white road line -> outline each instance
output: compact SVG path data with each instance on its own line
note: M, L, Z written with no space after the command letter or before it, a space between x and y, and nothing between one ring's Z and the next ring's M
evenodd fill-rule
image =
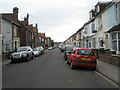
M111 80L107 78L107 77L96 71L94 72L96 73L108 81L113 85L116 87L114 88L119 88L118 84L117 84Z

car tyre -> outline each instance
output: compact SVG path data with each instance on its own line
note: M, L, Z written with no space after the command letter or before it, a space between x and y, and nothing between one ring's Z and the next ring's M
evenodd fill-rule
M11 58L11 63L15 63L16 62L12 59Z
M67 60L67 56L65 56L65 62Z
M71 61L71 69L75 69L75 67Z
M28 55L26 58L27 63L30 59L30 57Z
M92 70L96 70L96 67L92 67Z
M32 56L32 59L34 59L34 53Z
M68 62L67 60L67 64L71 64Z

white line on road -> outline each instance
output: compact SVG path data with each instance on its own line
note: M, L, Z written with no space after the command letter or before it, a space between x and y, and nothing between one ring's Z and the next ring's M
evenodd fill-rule
M117 84L111 80L107 78L107 77L96 71L94 72L96 73L108 81L113 85L116 87L114 88L118 88L119 87L118 84Z

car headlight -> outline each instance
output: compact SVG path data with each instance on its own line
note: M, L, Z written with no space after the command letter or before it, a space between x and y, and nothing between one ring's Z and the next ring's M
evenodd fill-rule
M23 55L24 57L27 56L27 53L24 53Z

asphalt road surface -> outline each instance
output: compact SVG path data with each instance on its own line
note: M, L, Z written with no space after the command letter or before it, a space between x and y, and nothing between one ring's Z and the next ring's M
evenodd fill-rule
M53 49L55 50L46 51L45 54L35 58L34 60L30 60L29 62L24 62L12 64L4 65L2 68L2 78L3 88L115 88L115 85L108 80L104 78L93 70L86 68L77 68L74 70L73 71L70 67L70 65L67 65L63 57L63 53L61 53L59 49Z

